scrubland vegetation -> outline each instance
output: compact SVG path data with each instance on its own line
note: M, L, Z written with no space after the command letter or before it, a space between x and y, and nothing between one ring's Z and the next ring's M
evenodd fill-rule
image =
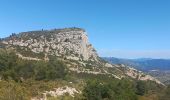
M0 48L0 79L1 77L0 86L0 100L29 100L33 97L42 96L43 91L48 91L54 88L63 86L65 85L72 86L81 91L81 94L77 94L74 98L66 94L66 95L57 98L49 97L49 100L53 100L57 99L62 100L169 100L170 96L169 97L170 91L170 86L164 87L153 82L149 81L138 81L129 79L125 79L119 80L112 77L108 77L107 75L99 75L80 73L73 72L69 71L66 65L55 57L50 58L49 62L41 61L33 61L23 60L17 57L14 52L5 50Z

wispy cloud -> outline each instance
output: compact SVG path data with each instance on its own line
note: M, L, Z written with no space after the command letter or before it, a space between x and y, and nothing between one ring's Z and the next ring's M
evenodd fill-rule
M170 59L170 50L111 50L101 49L103 50L98 50L99 55L103 57L111 57L126 58L161 58Z

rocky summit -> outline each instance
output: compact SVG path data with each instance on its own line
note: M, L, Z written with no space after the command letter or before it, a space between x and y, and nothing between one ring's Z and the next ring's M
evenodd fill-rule
M64 57L68 59L79 60L83 60L88 61L86 60L97 61L98 56L95 49L94 49L90 43L89 43L87 34L85 31L85 30L78 28L66 28L64 29L45 30L37 31L24 32L17 35L16 34L12 34L9 38L4 39L2 42L3 44L8 46L8 48L13 48L21 55L26 56L20 52L18 51L22 50L32 52L38 54L44 54L44 56L50 55L54 55L60 57Z

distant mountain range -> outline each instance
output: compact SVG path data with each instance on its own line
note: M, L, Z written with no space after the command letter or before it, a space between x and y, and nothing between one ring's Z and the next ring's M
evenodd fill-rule
M155 77L161 81L162 82L166 84L170 84L170 59L156 59L148 58L132 59L126 59L111 57L104 57L102 58L109 62L113 64L124 64L130 66L132 66L137 69L142 71Z
M136 68L143 71L159 70L163 71L167 70L170 70L170 59L156 59L148 58L132 59L124 59L112 57L103 57L103 58L113 64L124 64L135 67Z

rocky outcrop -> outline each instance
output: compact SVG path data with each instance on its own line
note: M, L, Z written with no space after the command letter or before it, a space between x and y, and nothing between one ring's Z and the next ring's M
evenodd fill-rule
M41 59L30 57L25 57L22 55L18 53L16 55L20 58L25 60L29 60L40 61Z
M66 86L62 87L56 88L55 89L50 91L45 91L43 94L42 92L43 96L42 98L37 98L37 97L30 99L33 100L48 100L48 99L47 95L51 95L49 96L56 98L60 96L62 96L66 94L71 95L69 96L74 97L75 94L79 94L82 92L80 91L79 91L74 88Z
M24 32L17 35L14 35L10 37L3 40L2 43L11 47L17 48L20 47L25 48L26 51L30 50L31 51L38 54L40 53L44 53L48 55L63 56L69 59L78 60L85 60L85 61L89 60L96 61L98 56L95 50L89 42L88 39L87 34L83 29L75 28L67 28L65 29L59 29L44 31L38 31Z

